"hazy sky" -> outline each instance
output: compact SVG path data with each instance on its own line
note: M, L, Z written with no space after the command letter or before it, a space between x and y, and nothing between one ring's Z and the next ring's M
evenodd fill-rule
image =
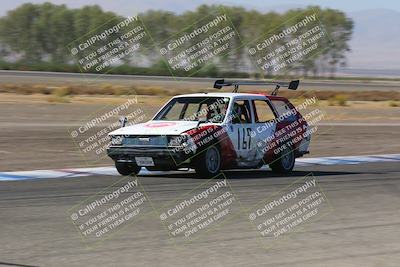
M372 0L322 0L318 1L304 0L266 0L204 0L136 0L138 1L130 0L54 0L50 1L32 0L1 0L0 15L4 15L9 10L13 9L23 3L30 2L36 3L49 2L57 4L66 4L70 7L79 7L85 5L89 5L96 4L100 5L103 9L116 12L122 15L130 15L142 11L150 9L161 9L179 12L192 9L201 4L207 4L220 3L230 5L238 5L249 8L257 9L261 11L270 10L274 10L281 11L291 7L300 7L310 5L318 5L324 7L336 8L348 12L360 11L361 10L383 8L400 11L400 1L396 0L384 0L380 1Z

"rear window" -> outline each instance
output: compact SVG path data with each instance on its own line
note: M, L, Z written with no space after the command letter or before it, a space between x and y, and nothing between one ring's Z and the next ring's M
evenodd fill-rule
M273 100L271 101L274 106L278 116L282 116L286 117L286 121L287 120L293 121L296 120L296 113L290 114L292 113L292 109L287 103L287 102L279 100Z
M274 120L275 118L275 116L271 108L265 100L254 100L253 102L254 106L255 116L255 122L258 123L263 123Z

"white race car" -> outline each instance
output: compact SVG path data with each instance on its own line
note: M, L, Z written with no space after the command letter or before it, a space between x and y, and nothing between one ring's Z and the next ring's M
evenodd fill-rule
M190 94L175 96L159 110L152 120L148 122L120 128L110 133L111 141L107 153L114 160L118 172L123 175L137 174L142 167L152 170L174 170L192 168L202 177L211 177L217 175L220 170L259 168L267 163L273 171L279 173L287 173L293 169L296 157L300 157L307 153L310 140L309 127L303 117L286 98L276 96L279 87L286 87L293 90L297 89L299 81L284 82L234 81L217 80L213 86L219 89L224 86L235 86L234 93L208 93ZM243 84L248 85L256 85L275 84L276 88L271 95L246 93L237 93L238 87Z

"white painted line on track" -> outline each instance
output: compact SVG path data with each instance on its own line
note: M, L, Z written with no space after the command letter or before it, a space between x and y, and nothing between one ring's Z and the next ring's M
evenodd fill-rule
M119 175L114 166L109 167L76 168L70 169L44 170L23 171L5 172L0 172L0 181L5 181L26 180L33 179L56 178L68 178L99 175ZM380 155L372 155L350 156L319 157L313 158L302 158L296 159L296 166L328 165L343 165L367 163L380 162L400 162L400 154L382 154ZM170 173L175 173L177 172L147 171L143 167L139 174L142 175L156 175Z

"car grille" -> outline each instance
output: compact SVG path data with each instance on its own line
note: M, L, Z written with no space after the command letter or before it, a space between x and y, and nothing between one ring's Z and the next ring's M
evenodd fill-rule
M127 136L123 138L122 145L125 146L141 146L160 147L166 147L168 144L168 140L166 136Z

